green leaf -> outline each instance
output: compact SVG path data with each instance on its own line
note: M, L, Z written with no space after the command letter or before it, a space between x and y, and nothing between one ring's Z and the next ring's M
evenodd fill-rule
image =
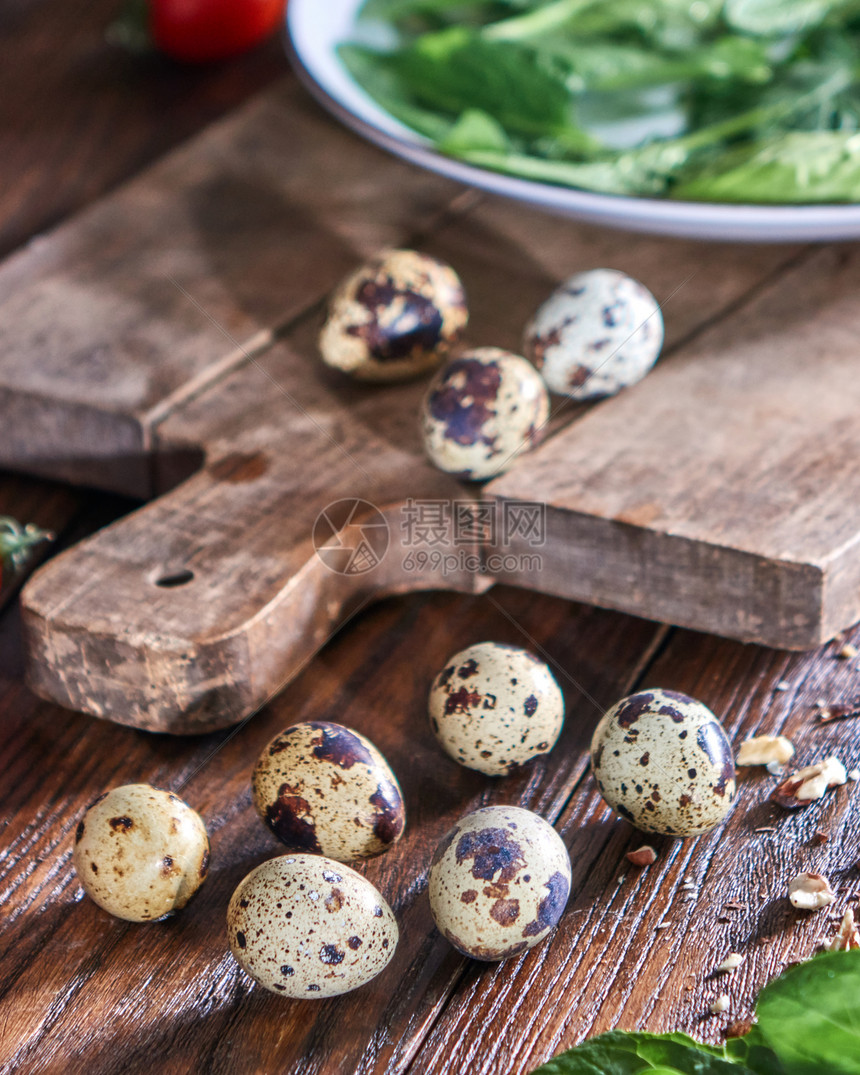
M725 1049L704 1045L681 1033L659 1035L613 1031L594 1038L552 1059L537 1070L533 1075L639 1075L644 1072L653 1075L755 1075L743 1064L726 1058Z
M754 202L776 204L857 202L860 198L860 133L852 131L808 131L783 134L750 146L728 151L708 164L707 171L680 184L672 191L673 197L689 200L738 203Z
M622 168L617 167L620 157L599 161L575 162L549 159L518 153L504 153L482 150L464 150L457 153L459 158L476 166L526 179L601 193L652 195L662 193L666 187L666 176L638 166L637 162L622 160Z
M674 53L664 53L647 46L601 40L586 42L564 36L546 43L544 51L570 64L572 75L568 82L576 90L604 92L641 88L694 80L736 80L742 83L758 83L767 81L773 75L765 46L760 42L732 35L726 35L713 43L698 49Z
M841 6L841 0L726 0L725 17L729 25L743 33L774 37L805 31L819 24L834 10Z
M754 1063L756 1050L773 1050L782 1068L770 1068L757 1061L755 1070L768 1075L776 1070L777 1075L859 1075L860 1064L860 950L822 954L809 961L793 967L763 990L756 1006L757 1023L748 1036L728 1042L727 1053L745 1064Z
M404 96L397 77L387 68L386 56L363 46L346 44L338 47L339 58L355 80L385 111L405 125L435 141L445 139L450 129L450 121L431 110L425 109L407 100Z
M486 113L476 109L469 109L463 113L444 138L439 141L438 147L442 152L454 155L475 150L506 153L511 147L503 127L499 123Z
M714 26L723 8L723 0L703 0L696 2L685 0L605 0L601 3L585 7L568 24L567 30L579 39L598 36L620 40L636 38L657 47L680 49L695 47Z
M565 73L558 66L549 63L533 50L514 42L487 41L462 27L455 27L424 36L413 44L389 56L385 63L399 78L401 87L421 105L457 116L471 108L484 111L514 133L537 135L562 130L570 124L570 95L565 83Z

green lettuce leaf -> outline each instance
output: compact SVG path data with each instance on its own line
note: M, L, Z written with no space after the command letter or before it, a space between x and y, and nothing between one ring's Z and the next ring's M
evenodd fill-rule
M713 202L752 202L778 204L855 202L860 200L860 133L852 131L809 131L786 133L748 147L730 149L710 163L706 171L679 184L672 192L675 198Z
M704 1045L681 1033L659 1035L613 1031L594 1038L554 1058L539 1068L533 1075L639 1075L646 1073L653 1075L756 1075L742 1063L725 1058L725 1049Z
M747 1036L728 1042L727 1054L764 1075L770 1075L774 1070L761 1059L770 1053L778 1058L782 1075L858 1075L860 1071L860 950L824 953L807 962L796 965L763 989L756 1006L757 1022Z

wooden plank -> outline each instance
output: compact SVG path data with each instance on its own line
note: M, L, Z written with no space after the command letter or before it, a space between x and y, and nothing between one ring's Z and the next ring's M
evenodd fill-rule
M398 543L407 498L463 500L474 494L428 467L423 458L415 417L423 384L367 388L347 383L320 367L314 343L322 315L317 308L278 336L282 342L248 357L233 352L146 413L157 487L175 484L169 460L206 458L205 469L158 502L53 564L28 590L25 599L33 683L42 694L65 705L153 729L198 732L240 720L272 696L358 599L424 587L473 588L489 581L471 568L404 569L406 551ZM422 247L454 263L464 276L473 313L471 339L516 347L528 315L561 277L590 263L613 263L649 281L669 310L682 289L685 300L670 328L670 346L726 311L751 287L783 268L786 251L725 247L715 256L710 279L696 273L701 249L693 243L626 239L571 224L558 225L519 207L463 202L450 217L440 216ZM316 557L309 538L320 511L338 498L360 497L386 511L393 547L380 568L356 580L332 575ZM187 178L205 170L219 189L210 144L246 145L245 168L266 171L283 150L258 149L258 142L273 139L271 109L296 110L269 94L247 116L205 138L170 167ZM269 284L262 286L260 302L272 301L271 316L294 279L305 298L338 267L330 248L303 234L296 257L282 261L275 297ZM314 210L321 222L331 218L330 198L340 199L339 213L349 222L368 217L357 254L388 235L393 223L377 224L361 191L351 201L339 187ZM317 121L320 160L345 156L355 140ZM206 348L168 313L164 327L183 339L174 354ZM122 194L147 200L167 182L157 171ZM236 278L256 253L246 240L230 249ZM314 199L303 172L288 193L307 212ZM373 155L374 189L382 191L396 165ZM195 573L187 586L161 590L156 582L179 570ZM198 245L216 247L224 221L214 215ZM424 181L415 180L417 191L403 193L402 214L413 213ZM532 230L540 237L539 254L530 259L526 248ZM59 393L85 389L69 375ZM196 319L205 321L195 303L181 296ZM84 221L81 229L89 243L93 221ZM105 215L103 229L110 233L113 210ZM214 318L227 316L214 298ZM179 378L182 363L167 373Z
M590 775L581 780L557 825L570 850L574 876L571 901L556 934L545 946L496 966L468 965L453 995L409 1070L422 1075L465 1070L481 1075L521 1075L587 1036L612 1028L684 1031L716 1043L729 1022L750 1017L756 993L791 961L810 957L823 939L833 935L846 906L855 906L860 893L856 863L860 849L859 785L850 783L809 808L789 813L766 801L776 781L761 770L741 770L738 798L728 820L712 833L691 841L644 836L605 808ZM789 734L797 749L798 765L836 753L849 768L860 764L860 750L852 722L820 726L813 719L816 698L855 698L858 672L855 663L835 660L836 647L796 656L677 631L645 676L645 681L694 694L720 714L734 742L756 733ZM809 914L793 910L786 899L789 879L806 868L829 876L838 894L832 913ZM658 849L658 862L644 871L629 865L623 854L647 841ZM731 978L712 973L731 950L746 956L743 965ZM718 1018L708 1016L707 1006L722 991L731 997L730 1011ZM591 726L581 726L572 750L582 756L587 750ZM813 837L820 830L830 837L822 846ZM787 692L775 690L782 680L790 684Z
M638 677L662 632L651 624L512 590L499 595L504 611L477 597L431 594L376 605L326 648L275 701L235 735L188 738L147 737L127 728L60 713L9 681L0 690L7 758L0 784L9 820L2 837L7 853L0 857L0 887L4 900L0 965L0 1054L9 1069L59 1072L73 1067L99 1074L150 1070L154 1062L165 1070L333 1072L404 1070L465 964L434 931L424 890L432 847L457 816L488 802L520 802L555 817L582 776L583 758L575 745L597 716L591 698L604 707ZM392 903L402 928L396 958L379 979L353 996L311 1005L262 994L234 965L227 949L223 920L230 893L244 874L279 847L255 816L250 800L250 772L260 748L282 727L299 719L342 720L371 737L390 761L405 791L408 821L405 839L383 857L359 866ZM74 828L81 810L108 786L141 779L177 790L202 812L213 838L210 877L188 909L171 921L140 928L111 919L83 897L70 867ZM554 754L502 782L462 769L441 754L426 721L428 683L452 652L481 637L544 647L557 667L568 705L567 724Z
M0 190L0 257L71 214L283 74L286 64L282 43L277 35L261 47L232 61L212 65L178 65L156 55L136 55L106 41L106 28L117 16L116 0L94 0L71 4L66 0L29 0L0 6L0 35L6 47L0 75L0 96L4 120L0 136L4 177Z
M341 406L332 406L332 386L312 374L316 364L307 344L316 331L309 321L301 326L302 349L283 342L165 425L165 438L199 429L207 447L208 465L181 487L52 562L27 588L24 612L31 663L31 680L42 694L91 713L154 730L181 732L205 731L235 723L265 703L327 639L346 614L378 592L435 587L473 589L472 570L402 569L406 555L399 506L408 496L447 501L469 495L424 460L414 419L423 385L412 382L387 391L384 411L373 389L344 391ZM375 568L355 575L334 573L315 552L311 537L316 519L328 504L357 497L369 502L355 522L370 521L374 504L384 513L391 548ZM186 572L184 585L161 585L179 572ZM286 386L287 399L272 386ZM477 555L475 544L460 551Z
M458 191L454 184L399 162L333 126L290 78L216 125L74 220L7 261L0 271L0 409L4 417L0 465L136 495L151 495L152 426L180 400L194 393L272 339L273 331L325 294L355 264L380 247L405 243L431 222Z
M547 553L539 575L514 571L505 580L725 635L792 648L814 647L860 617L860 476L853 462L860 450L856 411L860 397L856 375L860 259L851 247L832 247L802 259L784 276L732 317L721 321L631 390L597 408L488 489L500 499L535 498L547 502Z

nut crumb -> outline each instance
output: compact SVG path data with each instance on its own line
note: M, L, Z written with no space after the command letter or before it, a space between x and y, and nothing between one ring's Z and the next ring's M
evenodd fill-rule
M725 1038L735 1038L742 1037L749 1033L753 1024L750 1019L734 1021L725 1027L723 1032Z
M657 855L653 847L649 845L644 845L637 849L626 853L625 857L633 864L637 866L644 867L651 865L656 861Z
M817 719L820 724L844 719L848 719L860 716L860 709L856 701L849 704L838 704L822 702L818 707Z
M853 768L847 772L848 779L854 782L860 780L860 770Z
M829 836L825 831L818 830L813 835L810 842L819 846L826 844L829 840Z
M732 972L738 968L745 959L741 954L733 952L728 955L719 966L715 968L715 973L728 973Z
M829 789L846 783L847 777L844 765L836 758L832 756L823 761L798 770L779 784L773 792L771 798L785 808L790 809L804 806L822 797Z
M723 1013L728 1010L730 1003L730 997L726 994L720 994L711 1004L708 1009L711 1015L715 1015Z
M829 942L825 942L824 947L827 951L843 951L855 949L860 949L860 939L853 911L849 908L844 913L837 933Z
M835 901L835 896L827 878L820 874L812 872L804 872L794 877L789 883L789 900L794 908L808 910L817 910L830 905Z
M780 735L773 736L767 735L761 735L748 738L741 743L737 758L737 765L742 767L774 764L778 766L784 766L795 755L795 749L792 743L787 737Z
M850 643L845 643L840 649L836 655L838 659L849 660L856 658L858 655L858 651L857 647Z

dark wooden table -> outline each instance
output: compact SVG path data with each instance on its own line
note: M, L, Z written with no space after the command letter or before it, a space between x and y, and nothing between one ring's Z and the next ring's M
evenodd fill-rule
M643 839L604 807L587 769L587 744L600 711L637 686L660 685L698 696L721 716L736 740L758 731L790 733L804 763L836 752L849 768L860 763L855 721L816 724L815 703L856 698L859 663L836 658L841 641L803 655L763 650L508 588L476 596L431 594L387 600L364 611L319 654L284 692L238 732L189 738L150 735L64 711L35 698L24 686L15 593L19 579L5 582L0 630L0 937L0 1070L12 1072L464 1072L522 1073L587 1035L612 1027L681 1028L715 1042L729 1021L748 1016L755 993L788 962L810 956L860 890L855 784L849 784L805 811L785 815L765 802L771 779L755 773L742 776L737 806L723 827L695 841L657 840L658 862L639 872L623 856ZM394 961L378 979L353 996L322 1002L286 1002L261 990L239 971L227 950L224 916L229 895L244 873L278 851L250 805L249 772L260 749L278 730L297 719L340 719L372 736L402 779L410 821L407 835L393 852L361 868L395 907L403 937ZM103 42L115 0L20 0L0 10L0 178L0 254L6 254L91 201L286 71L278 41L236 62L195 71L124 55ZM495 801L525 804L552 820L571 850L574 882L569 907L553 939L522 957L496 966L465 961L434 931L426 897L427 866L436 841L458 815ZM84 807L105 788L140 780L179 790L204 816L213 839L212 876L186 912L169 921L140 927L111 919L85 898L71 867L72 832ZM551 757L504 781L493 781L443 762L426 727L427 683L452 651L485 637L543 649L555 666L568 701L565 732ZM136 506L117 498L2 474L0 512L53 527L66 545ZM833 915L794 913L785 897L788 879L805 867L827 873L839 893ZM788 252L752 250L735 255L743 291L778 277L791 260ZM713 977L713 968L732 950L747 957L729 982ZM708 1004L724 989L732 998L726 1016L708 1016ZM628 236L615 245L650 243Z

